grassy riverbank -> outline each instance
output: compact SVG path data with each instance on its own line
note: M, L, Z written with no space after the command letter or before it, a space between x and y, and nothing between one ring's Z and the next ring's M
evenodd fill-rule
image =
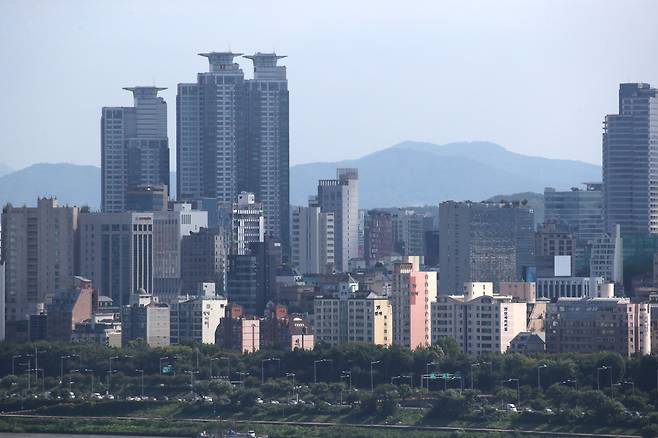
M216 431L218 427L213 424L201 424L196 422L176 419L171 420L149 419L123 419L109 418L105 419L73 418L36 418L0 417L0 431L19 433L31 432L36 433L89 434L152 435L176 437L193 437L202 430ZM271 438L332 438L339 437L362 438L390 438L399 437L402 433L407 438L500 438L510 436L506 433L482 433L454 431L450 432L433 431L372 429L343 426L325 427L251 424L240 423L237 428L241 431L254 430L260 434L266 434ZM226 424L222 429L230 426Z
M619 434L641 436L639 429L625 427L601 426L586 422L576 424L517 414L505 413L495 418L442 420L428 418L422 409L402 408L395 415L367 414L347 406L328 406L321 409L295 409L282 405L261 405L238 411L223 409L204 403L103 401L87 402L30 403L22 413L34 415L34 417L0 416L0 431L15 432L92 433L103 434L152 435L179 437L191 437L205 429L214 430L229 427L266 433L271 437L315 437L324 438L344 436L370 438L406 435L414 437L471 437L486 436L475 432L415 430L411 429L400 430L371 427L367 425L392 425L453 427L459 429L482 428L570 433ZM14 405L1 404L0 409L5 412L18 411ZM332 426L295 425L300 423L332 423ZM280 423L267 425L257 423L269 421ZM492 432L485 435L489 437L498 435ZM366 427L353 427L362 424Z

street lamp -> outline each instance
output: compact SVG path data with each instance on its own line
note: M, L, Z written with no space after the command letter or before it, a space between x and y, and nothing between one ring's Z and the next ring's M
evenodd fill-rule
M26 397L30 389L30 368L31 364L29 358L27 362L19 363L19 366L26 366L26 371L25 369L27 380L27 385L25 393Z
M511 378L504 381L501 383L506 383L515 382L517 387L517 405L520 405L520 390L519 379L515 378Z
M62 385L63 383L64 362L64 361L72 356L68 355L62 355L64 356L60 356L60 377L59 384Z
M276 361L278 362L279 370L280 372L280 359L278 358L266 358L268 359L263 359L261 362L261 384L264 384L265 379L264 368L264 363L267 362Z
M607 366L597 367L597 390L600 390L600 371L604 370L608 370L610 368ZM611 377L611 383L612 381L612 373L610 373ZM611 384L612 386L612 383Z
M295 388L295 373L286 373L286 377L291 377L292 379L292 385L291 396L294 392Z
M568 385L573 384L576 391L578 390L578 384L576 379L567 379L569 380L562 381L561 384L566 385Z
M39 381L38 380L38 369L39 371L38 364L38 355L42 353L45 353L45 350L38 350L36 344L34 347L34 353L26 356L30 357L34 357L34 364L35 378L35 382Z
M107 384L106 395L110 395L111 377L112 372L113 374L112 364L112 360L117 359L119 359L119 356L110 356L109 359L109 365L107 379Z
M162 375L162 361L164 360L168 360L171 358L168 356L164 357L159 358L159 374Z
M433 361L426 363L426 374L425 378L427 379L426 382L426 388L428 391L429 393L429 367L432 366L439 365L439 363ZM423 378L421 375L421 389L422 391L423 382Z
M342 371L341 376L341 380L345 378L349 379L349 391L353 390L352 389L352 375L351 371Z
M381 360L376 360L378 361L371 361L370 364L370 372L371 388L371 392L374 392L374 380L373 369L373 365L381 363Z
M213 375L213 362L219 360L219 358L210 358L210 380L212 380L214 376Z
M413 384L413 380L411 375L399 375L391 378L391 384L393 385L395 380L404 379L410 379L410 382L412 386Z
M247 376L251 373L247 372L239 372L237 373L239 376L239 383L242 384L242 378L245 376Z
M333 360L331 359L322 358L324 359L316 360L314 362L314 384L317 384L317 364L320 363L333 362Z
M473 369L482 365L482 363L477 362L479 363L474 363L470 365L470 374L471 386L471 390L475 389L474 388L474 371Z
M193 398L197 398L196 397L194 390L194 375L199 373L198 371L188 370L186 370L185 373L190 374L191 395Z
M547 368L547 366L546 364L542 364L537 367L537 386L540 391L541 389L541 370Z
M144 396L144 370L142 369L137 369L134 371L141 374L141 397L143 400Z
M229 383L231 379L230 378L231 373L230 368L230 357L220 357L219 360L226 360L227 362L227 376Z
M15 375L15 360L24 357L21 355L13 355L12 358L12 375Z
M90 374L91 385L91 389L90 393L93 394L94 392L94 376L93 374L94 370L92 369L81 369L77 370L72 370L72 372L77 372L82 374L85 373Z

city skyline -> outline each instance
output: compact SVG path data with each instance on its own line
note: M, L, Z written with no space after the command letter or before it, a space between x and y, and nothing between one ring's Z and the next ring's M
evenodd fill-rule
M287 56L291 94L291 164L355 158L404 140L425 140L440 143L463 140L491 140L519 153L581 160L600 164L601 115L615 113L616 94L603 92L622 82L658 82L645 72L656 71L655 59L639 55L651 52L658 40L650 20L655 4L639 2L632 5L548 2L528 4L507 1L493 9L487 4L475 2L452 8L421 2L403 10L383 6L376 18L365 16L369 5L354 6L347 16L339 8L319 7L316 12L296 7L294 2L260 10L234 5L222 12L210 4L200 18L171 8L153 9L147 3L106 6L70 2L58 3L56 8L44 2L36 12L20 2L5 2L2 36L25 33L23 15L29 10L35 31L18 45L0 44L4 60L15 67L0 74L4 83L11 84L0 107L2 162L16 169L38 162L69 162L100 165L100 155L94 145L98 138L98 125L94 122L98 109L109 102L122 105L130 101L119 89L136 84L168 87L162 96L168 103L168 120L175 120L175 85L203 69L203 62L192 55L209 50L238 50L246 53L275 51ZM110 39L104 31L105 21L128 29L148 11L151 19L149 38L135 38L131 33ZM245 29L228 23L221 31L207 23L215 11L239 23L248 17L253 25ZM189 35L168 32L180 17L193 21ZM51 69L32 68L28 60L36 57ZM331 39L317 36L330 25L336 27ZM34 118L43 122L39 130L28 128ZM610 41L609 30L613 24L621 31ZM85 99L70 99L72 86ZM175 123L169 123L168 138L175 138ZM37 97L56 104L34 106ZM334 122L340 116L341 130L333 129ZM564 106L564 95L570 95L572 104ZM86 18L71 23L77 12ZM73 120L81 129L70 129ZM247 72L247 60L239 62Z

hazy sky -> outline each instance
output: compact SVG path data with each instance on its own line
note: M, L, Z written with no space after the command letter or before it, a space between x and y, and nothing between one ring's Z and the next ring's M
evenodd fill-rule
M408 139L441 143L465 140L492 140L516 152L600 163L600 139L603 114L616 112L618 82L643 81L658 85L658 1L578 1L574 0L516 1L284 1L58 1L0 0L0 162L18 168L37 162L65 162L100 164L99 128L101 106L131 106L131 95L121 87L151 84L170 88L161 94L168 101L170 146L175 167L175 89L178 82L194 82L198 71L207 71L207 62L197 52L232 50L238 52L273 51L290 56L282 62L288 67L291 113L291 163L354 158ZM251 61L240 61L248 78L252 76Z

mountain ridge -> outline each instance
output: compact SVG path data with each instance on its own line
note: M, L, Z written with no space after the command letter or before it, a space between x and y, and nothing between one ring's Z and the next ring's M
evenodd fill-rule
M424 142L406 141L357 158L330 162L316 162L292 166L290 170L291 192L290 201L292 205L306 205L309 197L316 194L318 180L335 178L336 169L342 167L355 167L359 169L359 186L360 208L369 208L426 205L435 205L448 199L480 201L505 193L516 194L527 192L543 193L544 187L553 187L559 190L567 190L584 182L601 180L601 167L579 161L528 156L509 151L494 142L458 142L441 145ZM64 163L39 163L0 177L0 205L10 202L16 205L34 205L38 196L56 195L62 204L89 205L93 210L100 207L100 169L95 166ZM172 193L175 193L175 173L171 173Z

